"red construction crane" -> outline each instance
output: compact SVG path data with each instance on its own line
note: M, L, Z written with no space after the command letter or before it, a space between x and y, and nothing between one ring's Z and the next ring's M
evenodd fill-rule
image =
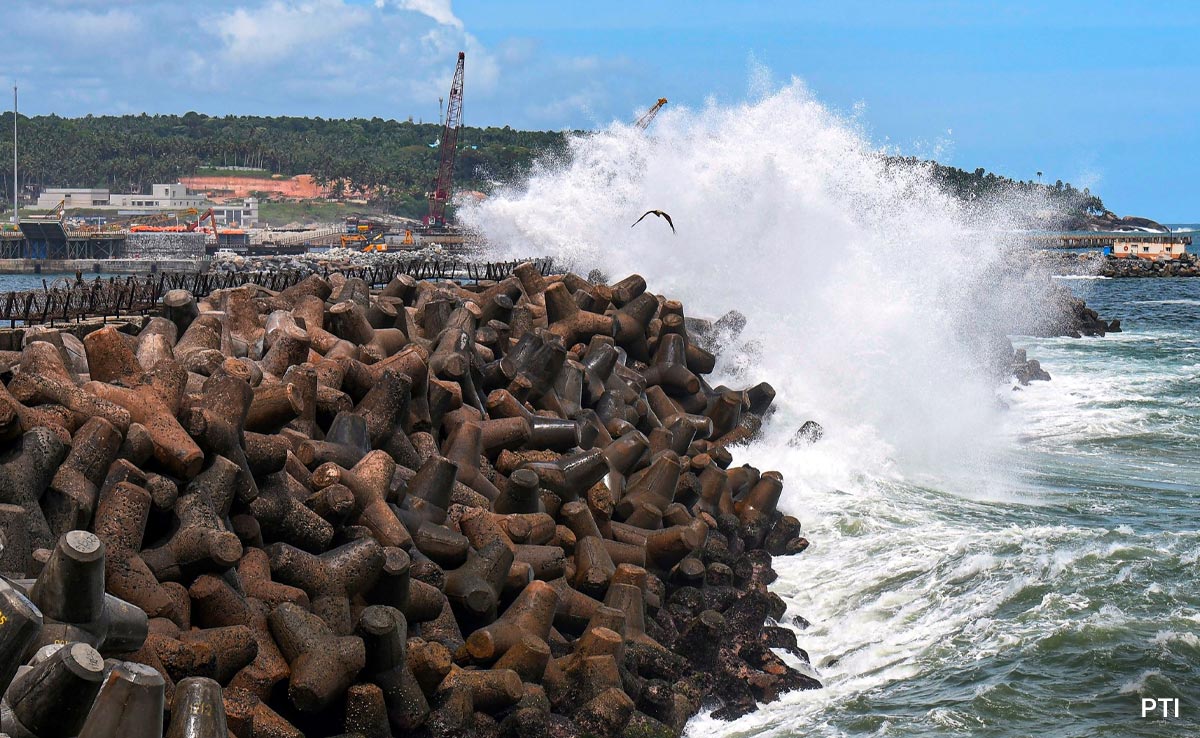
M433 189L429 194L429 212L424 222L426 226L445 227L445 213L447 204L450 199L457 142L462 120L463 86L465 53L460 51L447 105L447 112L442 134L440 139L439 166Z
M652 107L635 122L635 127L641 130L645 130L653 120L663 106L668 102L666 98L660 98Z

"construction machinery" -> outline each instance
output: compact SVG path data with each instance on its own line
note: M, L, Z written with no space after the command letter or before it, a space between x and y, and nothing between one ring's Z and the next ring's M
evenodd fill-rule
M342 248L353 249L357 249L364 253L382 252L386 252L388 249L386 242L386 234L382 232L376 232L367 234L349 234L341 236L340 243Z
M634 126L640 130L645 130L654 119L660 110L669 101L665 98L659 98L655 104L635 122Z
M385 252L389 249L386 242L386 235L382 232L377 232L368 239L366 245L361 248L362 253Z
M346 219L346 233L340 237L341 248L358 249L365 253L382 252L387 251L386 236L388 228L386 224L374 221L361 219L355 215Z
M196 224L186 224L186 216L194 216L198 213L198 209L190 208L183 212L185 219L185 224L167 225L159 225L177 217L175 213L162 213L148 217L129 226L128 230L133 233L142 232L189 232L195 229ZM138 216L141 218L146 216Z
M28 219L39 221L55 221L62 222L65 220L66 206L66 199L64 198L57 203L51 210L44 214L28 216Z
M212 232L215 236L219 233L216 222L214 210L209 208L194 221L186 224L184 228L186 232L195 232L199 227L202 222L206 219L210 221ZM192 214L197 213L193 209Z
M424 221L424 226L440 228L446 226L445 211L451 195L454 165L458 138L462 123L463 89L465 53L460 51L447 105L445 120L440 138L439 159L439 166L432 190L429 194L429 211Z

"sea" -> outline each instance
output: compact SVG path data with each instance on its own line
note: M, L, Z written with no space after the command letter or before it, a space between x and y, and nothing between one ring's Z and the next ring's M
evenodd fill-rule
M810 549L776 561L778 591L809 662L823 689L793 693L731 723L700 714L687 727L692 738L852 736L1200 736L1200 284L1200 279L1116 280L1022 272L1025 255L1009 236L1018 213L1043 204L1020 197L966 207L945 195L924 167L886 161L861 120L829 109L799 80L760 88L748 102L665 110L646 133L620 123L571 139L569 151L459 215L486 234L497 258L549 253L583 274L594 268L612 281L639 272L656 293L681 300L688 316L714 318L735 309L748 319L740 335L725 335L714 381L744 387L766 379L779 391L775 410L758 441L737 451L734 462L781 470L786 482L782 509L802 520ZM1064 288L1124 329L1103 337L1049 338L1027 335ZM989 369L980 346L998 330L1040 362L1053 379L1023 387ZM788 444L797 427L808 418L822 423L825 438L808 447ZM654 217L629 225L650 208L669 212L675 228Z
M41 290L46 287L64 286L68 284L75 284L77 277L75 273L46 273L42 274L0 274L0 295L10 292L19 291ZM85 283L90 283L98 277L105 282L114 279L123 279L129 276L124 274L85 274L81 276Z
M666 109L647 133L619 123L572 139L567 157L540 162L528 176L460 215L487 235L497 258L551 255L585 273L595 268L611 280L641 272L654 292L680 299L689 316L714 318L735 309L748 319L741 333L724 335L714 382L744 387L766 379L779 395L759 441L738 449L734 460L785 474L784 510L802 520L810 549L776 561L778 591L809 662L823 689L788 694L731 723L700 714L687 727L692 738L852 736L1200 736L1200 279L1099 279L1020 273L1021 254L1009 238L1016 214L1044 204L1015 198L968 208L944 194L925 168L885 162L862 121L827 108L802 82L762 85L749 102ZM1034 338L1027 330L1065 288L1123 327L1122 332L1090 338ZM992 370L981 348L998 331L1041 363L1053 380L1022 387ZM789 445L796 428L808 418L821 422L826 435L812 446ZM0 277L0 292L40 284L40 277ZM671 213L675 232L658 217L629 225L649 208Z

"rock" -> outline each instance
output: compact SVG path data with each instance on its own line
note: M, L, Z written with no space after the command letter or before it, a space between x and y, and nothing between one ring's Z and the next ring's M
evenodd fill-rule
M794 434L788 445L794 447L799 447L813 444L822 439L824 434L824 429L820 424L812 420L807 420L802 425Z

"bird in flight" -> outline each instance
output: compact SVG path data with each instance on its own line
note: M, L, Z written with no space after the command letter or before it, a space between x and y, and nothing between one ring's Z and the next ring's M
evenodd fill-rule
M676 233L671 216L664 211L655 209L646 211L635 223L631 225L631 228L635 226L648 215L653 214L666 220L670 226L673 233Z

